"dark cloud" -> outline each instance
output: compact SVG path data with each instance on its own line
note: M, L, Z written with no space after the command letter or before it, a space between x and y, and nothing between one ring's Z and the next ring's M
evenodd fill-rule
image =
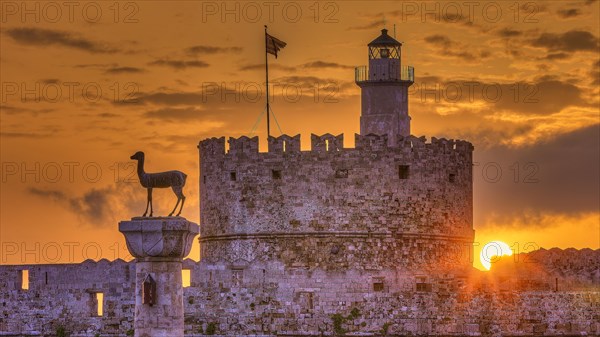
M501 109L511 110L517 112L532 114L547 115L559 112L565 108L571 106L584 106L588 104L582 99L582 90L575 85L557 80L545 80L533 83L519 82L514 84L502 85L500 87L504 96L494 106ZM519 95L514 95L516 89Z
M313 76L285 76L283 77L274 78L272 82L285 84L302 87L311 87L317 84L325 85L326 84L333 83L338 84L340 81L332 79Z
M598 62L596 62L596 69L592 70L590 73L590 74L592 78L592 84L595 85L600 85L600 61Z
M254 85L246 86L231 84L225 87L218 83L206 83L201 91L189 92L173 92L168 90L142 94L137 98L141 104L145 104L162 107L157 109L146 111L142 116L151 120L165 120L171 122L184 122L196 119L199 120L205 120L211 118L225 119L244 114L245 112L255 110L264 102L264 92L256 92L258 88Z
M284 88L299 90L304 96L311 97L318 95L323 96L320 98L336 96L337 98L354 95L347 89L356 90L356 85L354 81L342 81L331 78L324 78L313 76L286 76L273 79L273 83L276 83Z
M490 57L491 53L487 50L482 50L473 52L465 50L469 47L462 44L452 40L448 37L444 35L436 34L429 36L425 37L425 42L426 42L436 47L439 51L441 57L448 56L454 58L458 58L467 61L476 61Z
M436 35L426 36L425 41L431 44L432 44L444 47L449 47L451 44L451 40L446 36L445 36L437 34Z
M72 66L75 68L80 68L84 69L89 68L93 68L104 69L112 67L118 67L118 64L116 63L107 63L105 64L79 64Z
M29 110L19 107L17 107L5 105L1 105L0 108L0 112L6 113L9 114L14 114L28 111Z
M209 54L230 53L238 53L244 50L242 47L223 47L209 46L198 45L187 48L185 51L188 55L195 56L201 54Z
M118 49L96 41L78 36L72 33L63 31L38 28L9 28L5 33L14 40L21 44L35 46L47 46L54 45L77 49L93 53L115 53L119 51Z
M201 106L204 115L219 110L232 109L234 104L236 109L242 109L239 105L245 105L252 109L264 102L264 83L248 82L229 82L225 83L203 82L201 91L187 92L174 92L166 88L160 91L149 93L142 93L134 98L141 104L147 104L165 106L170 108L146 112L146 117L152 117L156 118L162 116L174 119L190 118L200 111ZM271 78L270 83L272 100L284 100L296 102L295 97L312 99L315 95L326 94L334 90L338 95L344 90L350 88L357 89L353 81L341 81L330 78L323 78L316 76L284 76ZM295 98L291 99L281 98L285 95ZM182 116L181 118L174 118L173 115ZM205 108L210 105L210 109Z
M19 107L12 106L6 105L1 105L0 108L0 112L5 113L11 115L22 113L30 113L35 116L39 114L43 114L48 113L54 111L54 109L45 108L41 109L35 109Z
M98 114L98 116L104 118L121 117L121 115L116 114L112 113L104 112L106 113L102 113Z
M51 134L46 134L30 132L0 132L0 137L9 138L16 138L35 139L46 138L51 136Z
M562 9L557 11L558 16L565 19L566 18L570 18L578 16L582 14L580 10L576 8L570 8L568 9Z
M143 93L137 98L140 103L148 108L140 116L149 125L159 125L164 122L177 123L188 123L192 121L207 122L206 126L210 131L228 124L227 134L236 133L235 126L243 125L250 126L254 125L264 109L265 95L263 83L242 82L236 83L207 83L201 86L203 90L191 92L174 92L167 88L160 91L148 93ZM342 97L349 96L345 90L350 87L357 92L356 86L353 81L342 82L313 76L290 76L270 79L271 101L276 108L287 112L309 106L314 109L315 104L326 103L337 103ZM247 133L247 129L239 131Z
M61 205L74 214L79 218L82 224L105 227L114 225L118 220L129 217L133 214L136 214L143 203L145 193L135 193L134 189L138 186L134 181L130 183L121 183L101 188L93 188L78 196L72 195L65 191L52 189L44 189L33 187L28 189L29 193L37 197L50 199Z
M43 79L40 81L44 84L56 84L60 83L60 80L58 79L53 78L49 78L47 79Z
M571 55L563 52L559 52L557 53L549 53L542 59L551 60L561 60L565 59L570 58Z
M150 65L165 66L170 67L177 70L181 70L189 68L204 68L209 67L209 64L203 61L195 60L177 60L163 59L159 59L148 64Z
M600 85L600 59L593 64L592 69L589 73L590 77L592 78L592 85Z
M498 35L504 38L511 38L520 36L524 33L521 31L508 28L503 28L497 32Z
M476 223L484 225L492 216L496 222L513 223L515 218L520 219L519 223L534 226L543 226L538 221L543 214L566 214L574 216L579 214L597 212L600 201L600 147L600 123L560 135L550 140L520 148L514 148L499 146L475 151L475 163L474 171L475 183L475 197L478 202ZM488 174L486 179L484 179L486 169ZM496 183L497 171L500 175Z
M320 61L312 61L314 62L309 62L296 66L288 66L277 64L269 64L269 69L274 69L286 71L290 72L294 72L300 69L354 69L354 66L345 65L338 63L334 62ZM264 71L265 67L264 63L257 64L242 65L239 69L241 71L252 71L257 70Z
M139 97L139 101L142 103L151 103L161 105L195 105L199 104L206 103L208 98L208 94L204 94L201 92L158 92L154 93L144 94Z
M561 34L549 33L543 33L538 37L530 41L533 46L547 49L548 51L555 52L565 52L588 51L593 51L598 52L600 45L598 37L587 31L580 31L572 30Z
M105 73L114 75L119 74L128 74L141 73L145 71L145 70L140 68L134 67L123 66L121 67L113 67L106 69Z
M553 77L543 77L531 82L520 81L512 83L505 83L461 80L453 81L436 77L421 77L411 88L409 93L418 99L430 97L439 99L443 102L448 104L461 103L471 103L475 101L483 101L488 105L488 109L483 109L481 113L493 114L507 111L529 115L551 115L571 106L591 106L591 103L584 100L583 89L573 84L558 80Z
M354 67L353 66L343 65L338 63L332 62L319 61L316 61L312 62L306 63L300 66L304 68L321 69L331 68L340 69L354 69Z

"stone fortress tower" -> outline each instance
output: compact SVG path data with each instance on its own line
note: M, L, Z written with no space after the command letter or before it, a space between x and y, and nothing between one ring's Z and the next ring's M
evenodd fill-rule
M301 151L299 135L268 138L268 152L259 152L258 137L229 138L227 151L224 137L202 140L198 146L200 158L200 262L181 260L188 249L164 249L149 259L142 249L135 261L86 261L80 264L0 266L0 336L55 336L68 334L81 337L172 336L203 336L455 336L600 336L599 304L600 250L538 250L514 260L502 261L488 273L472 269L473 220L472 145L465 141L411 136L407 92L414 79L413 68L401 64L400 44L383 30L381 35L369 44L369 66L356 68L356 82L362 90L360 134L355 135L355 148L344 148L342 135L311 135L310 151ZM120 224L133 252L140 235L163 238L175 234L190 240L196 232L169 225L139 226L134 221ZM152 264L156 282L156 305L137 310L146 293L136 280L147 275ZM190 275L190 283L181 289L180 267ZM188 247L168 238L166 247Z
M405 268L411 270L425 269L433 262L438 269L441 264L455 268L469 268L471 264L471 248L474 236L472 218L472 145L467 142L433 138L431 142L409 135L408 88L414 81L414 68L401 65L401 44L390 36L385 28L379 37L369 44L369 67L356 68L356 83L361 87L362 109L360 120L361 133L355 136L356 148L343 148L343 135L311 135L311 151L300 151L300 135L268 138L268 152L258 152L258 138L230 138L227 153L224 138L203 140L200 144L201 256L204 261L249 265L263 263L271 269L275 266L286 268L321 268L325 270L394 271Z

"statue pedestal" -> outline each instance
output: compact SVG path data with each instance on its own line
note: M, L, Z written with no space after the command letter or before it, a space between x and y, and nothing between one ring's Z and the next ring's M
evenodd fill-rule
M181 217L168 217L146 218L138 217L128 221L120 221L119 230L125 237L128 249L136 259L136 298L134 328L136 337L184 337L184 313L182 279L182 259L189 254L194 237L199 234L199 226Z

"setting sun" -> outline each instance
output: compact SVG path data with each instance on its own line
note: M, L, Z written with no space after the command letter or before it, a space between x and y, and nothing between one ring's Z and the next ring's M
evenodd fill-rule
M512 256L513 254L512 250L505 242L499 241L491 241L484 245L480 253L480 260L482 264L486 270L490 270L491 264L497 262L501 256Z

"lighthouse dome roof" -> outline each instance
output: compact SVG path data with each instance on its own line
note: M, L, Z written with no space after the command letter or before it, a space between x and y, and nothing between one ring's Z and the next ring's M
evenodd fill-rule
M369 43L368 45L369 47L382 46L401 46L401 43L396 40L392 37L387 34L388 30L384 28L384 29L381 30L381 35L374 40Z

